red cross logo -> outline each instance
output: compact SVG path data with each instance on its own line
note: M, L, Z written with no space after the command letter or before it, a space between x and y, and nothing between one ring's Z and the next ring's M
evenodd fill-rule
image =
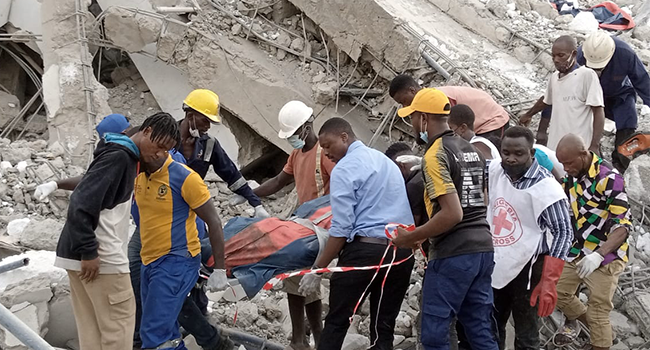
M499 197L490 204L490 216L488 216L491 226L492 235L494 247L503 247L513 245L522 237L523 233L522 224L515 209L503 197Z
M509 231L513 229L513 223L507 219L507 213L504 209L500 209L498 215L493 217L494 233L497 236L501 234L501 230L504 228Z

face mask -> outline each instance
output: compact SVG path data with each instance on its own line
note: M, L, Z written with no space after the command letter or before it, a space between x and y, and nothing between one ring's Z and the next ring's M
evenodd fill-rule
M199 138L200 136L199 130L196 127L196 125L194 117L193 116L192 122L193 120L194 126L193 128L191 123L190 122L189 132L191 136L195 138Z
M564 69L565 71L569 71L575 64L575 58L572 53L569 57L565 62Z
M514 179L518 179L525 174L525 173L528 169L528 166L526 164L522 164L510 165L506 163L502 162L502 167L507 174L512 178Z
M426 132L420 132L419 138L425 143L423 144L428 144L428 132L424 131Z
M428 144L428 131L426 131L426 127L423 125L423 121L424 117L421 117L421 126L420 130L425 130L419 132L419 136L416 140L417 143L421 145L425 145Z
M305 145L305 141L301 139L298 135L293 135L289 137L288 136L287 140L294 149L302 149Z

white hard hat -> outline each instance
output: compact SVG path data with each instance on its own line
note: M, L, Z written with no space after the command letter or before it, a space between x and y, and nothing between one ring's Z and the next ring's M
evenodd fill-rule
M586 66L593 69L602 69L609 63L615 51L615 44L614 39L605 32L600 31L589 35L583 45L583 53L586 60Z
M313 109L302 102L293 100L295 101L290 101L285 104L280 111L278 117L280 129L278 136L283 139L287 139L297 131L304 123L308 121L313 114Z

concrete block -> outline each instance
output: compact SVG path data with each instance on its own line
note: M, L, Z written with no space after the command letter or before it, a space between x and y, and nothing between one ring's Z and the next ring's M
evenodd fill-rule
M53 320L66 320L66 322L48 322L48 333L46 334L44 339L49 343L55 346L68 346L69 341L74 341L78 336L69 292L65 293L55 292L57 295L48 303L50 318Z
M515 57L520 61L524 63L531 63L536 56L537 56L536 52L529 46L527 45L517 46L514 50L513 49Z
M370 345L370 340L366 337L362 335L358 334L352 334L348 333L345 339L341 349L344 350L363 350L367 349Z
M50 284L50 280L44 275L40 275L38 276L26 279L18 283L11 284L5 289L0 297L0 303L8 307L26 302L33 304L44 302L48 302L53 296L52 290Z
M633 199L646 205L650 204L650 155L642 155L633 160L630 164L624 175L628 196Z
M55 251L61 231L63 227L64 223L50 218L43 220L31 220L25 229L19 237L19 240L22 246L37 250L42 250Z
M47 304L45 303L31 304L26 302L24 303L13 306L10 310L15 315L24 323L38 334L43 335L43 331L46 330L45 323L47 322L48 316ZM14 335L6 331L4 328L0 327L0 332L4 334L4 344L0 344L0 349L9 349L15 347L18 349L27 349Z

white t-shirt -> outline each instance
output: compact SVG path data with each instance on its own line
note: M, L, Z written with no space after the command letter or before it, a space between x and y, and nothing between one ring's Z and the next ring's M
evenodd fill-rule
M484 137L480 136L474 136L470 141L471 144L480 143L485 144L490 150L492 159L496 160L500 160L501 159L499 150L496 147L490 140Z
M552 112L549 129L548 148L555 151L558 144L562 137L570 133L581 136L587 145L590 145L593 135L593 116L592 107L604 107L604 101L603 94L598 75L591 69L581 66L568 74L559 79L559 72L554 72L550 78L544 98L544 103L552 106Z

